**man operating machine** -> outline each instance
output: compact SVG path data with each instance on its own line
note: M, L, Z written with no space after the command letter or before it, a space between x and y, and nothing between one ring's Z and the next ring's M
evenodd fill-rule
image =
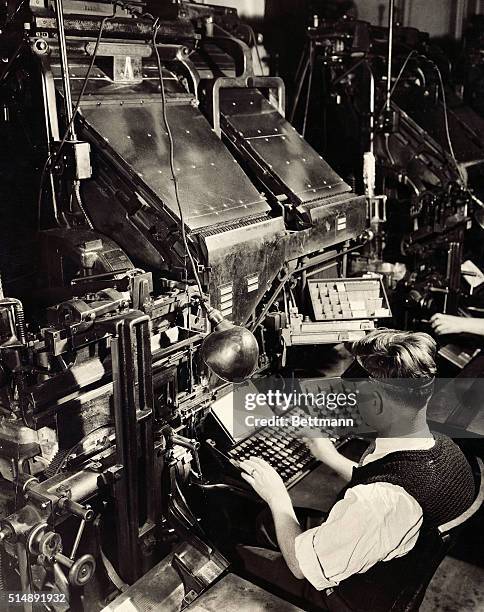
M355 193L285 118L285 86L281 78L256 76L252 64L253 31L239 20L234 9L184 1L146 2L139 0L9 0L2 4L0 45L1 169L0 330L0 586L5 606L23 606L23 610L176 610L205 605L207 596L220 604L238 593L281 609L295 607L234 573L232 553L239 541L221 541L220 533L230 533L231 508L256 499L236 466L253 453L278 466L282 485L288 489L313 475L316 461L302 439L280 433L277 444L269 446L270 429L262 427L236 438L227 422L234 385L248 379L257 388L315 370L314 351L323 356L340 343L361 341L392 313L380 274L348 275L348 258L373 240L366 197ZM337 406L338 419L347 416L345 407ZM338 449L344 441L332 431Z

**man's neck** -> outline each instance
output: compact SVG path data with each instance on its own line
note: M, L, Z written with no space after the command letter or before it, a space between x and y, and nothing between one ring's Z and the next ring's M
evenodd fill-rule
M378 437L395 438L404 438L408 437L419 438L428 438L433 437L431 433L426 420L426 414L416 416L412 421L391 423L388 427L381 429L378 433Z

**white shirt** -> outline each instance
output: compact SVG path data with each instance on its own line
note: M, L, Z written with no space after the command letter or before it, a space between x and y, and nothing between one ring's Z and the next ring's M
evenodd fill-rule
M400 486L382 482L358 485L348 489L343 499L334 505L326 521L320 526L309 530L298 536L295 541L295 552L301 571L309 582L318 590L334 587L354 574L365 572L379 561L386 561L402 556L411 550L415 545L423 519L422 509L418 502ZM363 459L362 466L379 459L392 452L407 450L426 450L434 446L435 442L434 438L377 438L375 442L375 450Z

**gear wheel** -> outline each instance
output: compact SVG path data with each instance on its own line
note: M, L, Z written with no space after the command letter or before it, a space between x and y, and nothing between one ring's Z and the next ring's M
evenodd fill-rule
M44 473L46 479L50 478L58 474L62 470L70 455L79 450L79 448L86 450L97 445L102 437L106 437L115 430L112 424L105 424L93 430L72 447L68 449L59 450L54 456Z
M71 453L71 448L66 450L60 450L55 454L50 463L46 469L44 473L46 480L58 474L61 470L68 458Z

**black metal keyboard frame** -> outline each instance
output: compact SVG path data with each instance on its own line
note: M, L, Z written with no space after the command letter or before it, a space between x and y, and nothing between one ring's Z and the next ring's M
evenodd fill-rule
M290 436L283 428L272 426L262 427L238 442L227 452L229 459L237 461L254 457L258 457L264 459L275 468L283 480L285 485L288 489L296 484L316 467L320 462L314 458L302 439L296 436ZM345 436L338 439L331 438L338 449L350 436ZM271 444L266 440L272 440Z

